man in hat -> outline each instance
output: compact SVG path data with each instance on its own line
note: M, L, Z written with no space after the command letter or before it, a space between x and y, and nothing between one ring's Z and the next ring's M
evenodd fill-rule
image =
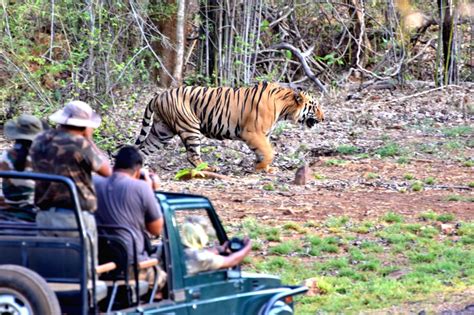
M209 238L209 234L214 234L215 232L212 227L208 224L204 218L191 217L186 219L180 229L181 241L184 246L184 251L186 258L186 268L188 274L196 274L200 272L234 267L241 263L251 250L251 241L247 237L243 239L243 247L239 250L231 253L228 247L228 243L224 244L221 248L208 248Z
M43 129L42 123L39 119L31 115L23 114L15 120L11 120L6 123L4 127L4 133L7 139L14 140L13 148L4 151L0 156L0 170L25 171L32 171L31 159L28 153L33 140ZM7 215L17 219L28 221L34 221L36 214L34 206L34 194L35 182L32 180L7 178L3 178L2 187L2 191L5 203L9 206Z
M66 176L73 180L76 185L79 201L85 228L93 241L95 249L97 248L97 233L95 219L93 213L97 208L97 202L95 190L92 181L92 171L104 176L110 176L112 172L108 159L96 146L92 139L92 130L100 125L101 119L86 102L78 101L71 101L62 109L51 115L48 119L58 124L57 128L45 131L36 138L30 150L34 171L44 173ZM36 186L35 193L36 205L45 211L38 212L37 221L39 226L70 228L78 227L73 210L75 202L63 183L47 182Z

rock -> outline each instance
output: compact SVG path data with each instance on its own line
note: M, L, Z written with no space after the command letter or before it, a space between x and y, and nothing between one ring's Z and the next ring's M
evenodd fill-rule
M446 235L453 235L455 231L455 226L452 224L441 224L440 228L442 233Z
M315 278L311 278L303 280L302 285L307 287L308 289L306 296L314 296L319 295L321 291L319 287L318 288L317 279Z
M294 184L299 185L306 185L306 184L309 180L311 175L309 166L305 165L304 165L297 170L295 176Z

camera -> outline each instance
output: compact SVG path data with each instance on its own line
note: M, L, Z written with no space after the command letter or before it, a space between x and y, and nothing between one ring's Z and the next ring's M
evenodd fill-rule
M242 239L235 237L233 237L229 242L228 248L229 248L231 252L236 252L241 250L245 245Z

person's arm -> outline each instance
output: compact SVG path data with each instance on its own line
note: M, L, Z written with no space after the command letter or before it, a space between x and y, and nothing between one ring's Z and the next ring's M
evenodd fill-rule
M112 169L108 160L104 160L104 161L101 166L97 171L98 174L102 176L107 177L112 175Z
M93 140L93 128L87 127L84 132L84 136L88 141L91 145L93 152L97 155L98 155L102 162L100 166L95 172L102 176L107 177L112 175L112 169L109 162L108 158L96 145Z
M247 243L245 245L240 251L232 253L228 256L221 256L225 259L223 259L223 263L220 268L228 268L233 267L241 263L243 260L249 253L251 249L251 243L250 239L246 239L243 241Z
M146 223L146 228L148 232L155 236L159 236L161 234L163 226L163 219L162 217L160 218L148 223Z

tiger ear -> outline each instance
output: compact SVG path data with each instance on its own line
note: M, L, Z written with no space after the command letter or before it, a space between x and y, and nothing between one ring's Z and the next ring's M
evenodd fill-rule
M303 103L304 99L304 94L301 92L294 91L296 92L294 92L295 100L298 104L299 104Z

